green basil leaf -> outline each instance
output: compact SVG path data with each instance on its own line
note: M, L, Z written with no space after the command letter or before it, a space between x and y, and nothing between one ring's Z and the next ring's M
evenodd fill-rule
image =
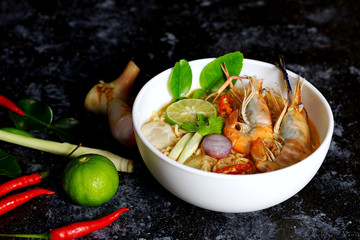
M2 150L0 148L0 175L5 175L9 177L14 178L18 177L22 175L22 171L20 166L17 160L14 156L8 154Z
M239 76L243 65L243 54L238 51L237 52L229 53L214 60L205 66L202 71L200 75L200 86L206 91L210 93L216 92L223 84L225 82L226 78L221 68L221 63L225 63L228 70L230 76Z
M196 89L193 93L192 98L197 99L202 99L202 98L204 95L206 91L204 89L200 88L198 89Z
M21 116L13 112L9 112L9 115L16 127L22 130L31 132L32 131L41 131L47 129L53 118L53 112L49 106L36 100L30 99L23 99L18 102L17 106L25 112L25 116Z
M80 132L81 122L74 118L65 118L56 121L52 124L51 125L51 129L55 131L56 134L64 141L66 141L76 143L78 142L78 137L76 136L80 135Z
M186 96L186 95L189 91L191 87L192 81L192 73L191 68L189 64L186 60L182 59L180 61L176 62L171 73L169 81L169 88L172 95L175 99L178 99Z

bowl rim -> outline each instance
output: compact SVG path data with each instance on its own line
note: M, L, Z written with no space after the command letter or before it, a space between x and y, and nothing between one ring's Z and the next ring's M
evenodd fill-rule
M153 146L149 142L142 133L140 127L134 119L133 120L134 129L136 133L143 143L148 148L158 157L167 164L169 164L184 171L197 175L207 177L223 179L232 179L249 178L263 176L270 176L274 174L278 174L279 171L285 172L301 164L305 164L306 162L311 160L310 157L321 151L326 151L327 145L331 141L333 133L334 125L334 120L332 111L330 106L328 102L319 90L313 86L310 82L305 79L304 84L320 99L324 106L329 119L329 125L326 132L325 136L320 145L311 155L299 162L295 164L285 168L274 171L262 173L254 174L239 175L219 174L213 172L209 172L198 169L185 165L173 160L166 156ZM144 85L140 90L135 99L133 106L132 114L134 117L140 103L139 102L142 97L147 91L155 81L161 81L158 80L161 75L171 71L173 67L171 67L157 74L144 84ZM262 67L271 68L277 67L273 64L257 60L244 58L243 61L243 65L248 64L254 64ZM217 58L204 58L190 61L189 62L190 65L195 64L202 61L209 62ZM288 75L292 77L300 76L299 75L289 70L287 70Z

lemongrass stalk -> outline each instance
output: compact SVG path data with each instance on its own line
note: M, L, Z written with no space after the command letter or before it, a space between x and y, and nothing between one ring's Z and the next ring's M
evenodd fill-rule
M191 139L194 134L195 133L187 133L178 141L169 154L168 157L174 160L177 160L180 155L188 143Z
M192 136L192 137L188 143L187 143L178 160L179 163L183 163L195 152L199 145L203 137L202 135L197 132Z
M65 142L62 143L53 141L46 140L30 137L20 135L0 130L0 140L15 144L34 149L55 154L63 156L67 156L71 153L70 157L73 158L77 157L81 155L92 153L101 155L106 157L110 159L114 164L118 171L125 172L133 172L133 161L119 156L108 151L103 150L94 148L90 148L76 145ZM74 148L77 150L73 152Z

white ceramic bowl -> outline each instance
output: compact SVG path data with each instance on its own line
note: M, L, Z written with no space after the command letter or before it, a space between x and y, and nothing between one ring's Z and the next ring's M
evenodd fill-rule
M319 133L321 145L313 154L295 165L273 172L250 175L234 175L218 174L199 170L179 163L165 156L151 145L141 132L141 126L148 121L152 112L158 110L171 101L172 97L168 89L168 80L172 69L168 69L159 74L146 83L137 96L133 108L133 120L137 145L144 162L151 173L161 185L174 195L187 202L199 207L210 210L222 212L249 212L264 209L280 203L288 199L305 187L314 176L321 165L326 155L331 141L334 125L332 112L328 103L321 93L312 85L306 81L302 92L302 101L310 117L315 124ZM263 85L277 89L275 83L280 84L285 91L280 71L274 65L254 60L244 59L241 75L249 75L264 79ZM193 73L192 89L199 88L199 80L200 72L206 64L213 60L209 58L189 62ZM288 71L290 81L293 87L297 80L298 75Z

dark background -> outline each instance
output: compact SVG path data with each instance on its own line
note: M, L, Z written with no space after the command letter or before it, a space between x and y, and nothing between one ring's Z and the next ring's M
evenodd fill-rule
M83 122L88 130L83 136L83 145L109 150L122 156L135 160L135 173L120 173L120 185L116 196L100 207L92 208L75 205L62 192L60 184L61 171L57 170L45 181L38 185L57 191L56 195L38 197L8 213L0 216L0 233L41 233L73 222L98 218L120 207L127 207L132 210L125 213L113 224L81 239L355 239L360 239L359 190L359 126L360 62L359 19L360 5L358 1L232 1L208 0L166 2L153 0L127 1L104 0L98 1L79 1L1 0L0 5L0 93L16 101L25 98L37 99L50 105L54 112L54 119L73 117ZM144 83L182 58L189 60L219 56L237 50L241 51L246 58L275 63L279 54L284 54L288 69L303 76L322 92L332 108L335 121L334 135L327 157L314 179L302 190L292 198L274 207L261 211L240 214L220 213L204 210L186 203L169 193L149 174L136 148L130 151L113 140L109 132L106 118L88 113L83 106L84 99L90 88L100 80L111 81L118 77L129 60L133 60L142 69L133 89L134 97ZM0 148L20 159L25 174L57 166L65 160L61 157L1 142ZM1 127L12 126L5 109L0 110ZM40 137L51 138L45 132ZM1 177L1 183L9 179Z

